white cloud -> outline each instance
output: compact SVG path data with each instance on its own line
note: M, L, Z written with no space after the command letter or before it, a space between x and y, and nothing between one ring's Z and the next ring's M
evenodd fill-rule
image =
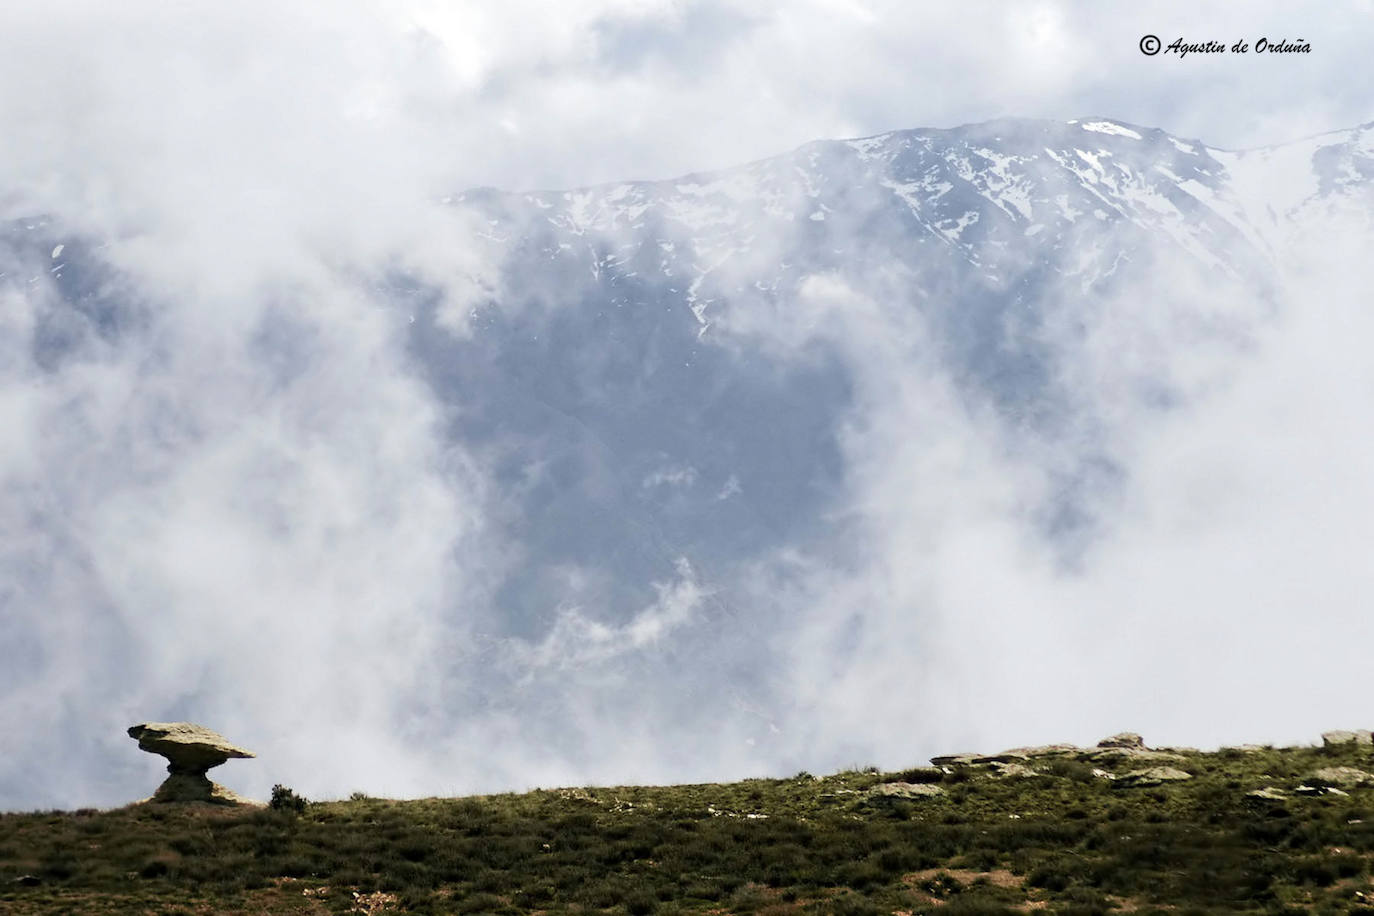
M1374 491L1363 468L1370 443L1361 417L1374 382L1359 344L1371 330L1362 292L1371 280L1360 252L1369 242L1367 210L1334 223L1327 212L1308 225L1309 242L1290 249L1277 307L1247 298L1245 288L1216 281L1201 290L1186 259L1160 251L1151 283L1130 285L1085 318L1093 329L1063 350L1084 413L1106 421L1100 442L1120 468L1120 490L1087 493L1097 524L1084 552L1067 564L1038 527L1033 509L1053 495L1051 472L1070 465L1086 444L1070 434L1033 449L1016 443L965 390L958 395L934 353L909 331L913 318L882 309L832 280L810 285L852 320L827 327L854 360L862 394L845 442L850 518L861 541L852 571L822 556L780 556L771 582L791 581L781 600L808 615L791 633L791 695L814 716L805 740L826 749L821 767L855 751L894 767L921 753L1065 740L1085 742L1126 727L1157 741L1208 746L1247 741L1303 742L1342 722L1359 722L1372 678L1360 658L1372 631L1363 603L1373 584L1362 557L1374 537ZM1144 377L1171 380L1179 399L1161 408L1133 384Z
M477 633L519 544L510 544L489 511L500 499L489 458L457 450L443 432L460 405L437 403L406 351L407 315L376 288L394 268L433 289L452 328L495 284L468 227L441 198L471 185L550 186L676 174L764 156L812 139L1005 116L1110 116L1234 146L1367 120L1367 51L1346 4L1295 14L1288 5L1146 3L1127 15L1088 3L922 5L824 0L750 5L614 0L490 3L248 2L216 6L55 0L0 12L0 217L49 214L59 235L29 263L0 264L0 603L0 731L25 738L0 764L0 804L116 802L157 767L127 760L123 728L140 718L199 717L262 753L261 764L236 764L254 793L281 779L312 793L417 793L581 778L734 775L822 745L832 757L863 748L888 756L968 739L1074 737L1041 730L1115 728L1124 710L1141 723L1202 731L1201 713L1172 713L1223 677L1237 692L1222 707L1233 730L1286 732L1304 722L1275 670L1305 679L1357 665L1370 497L1358 459L1369 381L1359 359L1358 257L1318 262L1291 287L1282 333L1266 333L1243 359L1214 340L1179 348L1177 315L1104 314L1078 366L1131 474L1104 541L1081 573L1067 573L1027 534L1026 511L1048 488L1043 466L1009 457L990 419L968 409L925 353L926 328L821 274L804 286L799 323L724 321L719 328L799 360L816 339L836 343L859 373L860 405L844 435L850 503L841 511L871 553L856 569L791 553L758 573L761 602L794 602L793 630L757 639L769 677L788 683L783 738L753 750L674 752L674 730L707 716L670 684L619 693L600 684L712 615L710 588L685 571L628 623L570 611L532 643ZM512 658L530 668L579 670L563 705L572 738L551 750L519 712L545 709L529 698L466 716L451 709ZM71 257L100 240L126 314L72 319L62 354L39 341L55 314L51 256ZM1300 58L1147 60L1135 48L1142 32L1203 37L1304 33L1314 51ZM1156 416L1128 399L1133 377L1162 373L1199 397L1177 413ZM1355 714L1364 683L1355 675L1310 689L1335 721ZM735 710L720 710L711 734L735 749L752 733ZM594 739L611 734L626 743L611 764L590 759ZM900 730L926 707L942 710L927 728ZM618 54L614 37L629 34L653 46ZM667 468L662 484L692 484L691 468ZM1116 694L1083 686L1115 678ZM106 756L73 754L96 740ZM1224 609L1199 621L1188 607Z

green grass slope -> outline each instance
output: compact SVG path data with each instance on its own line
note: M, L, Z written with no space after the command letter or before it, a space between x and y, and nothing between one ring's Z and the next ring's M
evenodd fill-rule
M873 769L716 785L560 789L466 798L395 801L365 798L307 804L303 810L164 805L0 815L0 913L294 914L471 913L757 914L1232 913L1374 913L1374 785L1349 770L1374 770L1371 748L1352 746L1186 752L1158 760L1081 751L881 773ZM1127 773L1165 765L1192 778L1158 785L1127 786Z

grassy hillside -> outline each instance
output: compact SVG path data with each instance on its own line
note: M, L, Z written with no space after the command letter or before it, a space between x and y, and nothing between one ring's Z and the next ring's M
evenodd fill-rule
M0 913L145 913L162 915L211 913L486 913L941 914L1153 912L1188 913L1374 912L1374 782L1332 767L1374 769L1370 747L1190 751L1160 760L1139 752L1057 752L883 773L871 770L715 785L537 790L521 794L401 802L366 798L307 804L303 810L169 805L0 815ZM1186 781L1129 787L1125 774L1159 765L1192 775Z

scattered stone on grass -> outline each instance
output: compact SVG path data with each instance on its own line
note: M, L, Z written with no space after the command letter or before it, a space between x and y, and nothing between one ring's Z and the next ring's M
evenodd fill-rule
M1312 773L1310 778L1344 788L1353 788L1374 785L1374 774L1350 766L1338 766L1319 769Z
M1006 778L1027 778L1039 776L1041 774L1032 768L1023 764L1012 762L1012 763L993 764L993 772L997 777Z
M1177 782L1191 779L1192 775L1184 771L1170 767L1153 767L1131 772L1120 776L1115 780L1114 785L1123 788L1137 788L1158 786L1168 782Z
M1182 755L1166 751L1129 747L1101 747L1089 750L1078 755L1079 760L1095 762L1126 759L1145 761L1149 760L1166 761L1176 761L1185 759Z
M945 795L945 789L938 785L919 783L892 782L878 785L869 791L868 797L872 799L886 800L905 799L922 799L938 797Z

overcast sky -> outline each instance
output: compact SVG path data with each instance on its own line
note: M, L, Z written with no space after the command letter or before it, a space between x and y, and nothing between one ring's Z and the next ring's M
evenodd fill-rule
M1371 87L1363 29L1372 9L1366 0L1318 4L1147 1L1129 6L1060 2L935 4L857 0L796 0L742 4L713 0L571 0L552 8L536 0L491 4L414 0L334 3L327 16L308 3L142 5L57 0L6 6L3 115L12 137L3 166L9 186L45 170L50 182L128 181L144 171L162 175L177 162L201 161L210 173L251 168L348 170L363 163L455 186L563 187L630 178L658 178L760 158L820 137L856 136L915 126L944 126L1008 115L1066 119L1101 113L1227 147L1267 144L1366 121ZM1307 40L1309 54L1144 56L1137 45L1145 33L1170 41Z
M1102 115L1231 148L1259 146L1374 120L1374 75L1367 44L1374 2L960 2L585 0L264 2L197 4L55 0L0 6L0 219L49 214L73 237L112 238L135 344L90 343L70 365L39 367L30 344L52 295L45 285L0 299L0 733L25 736L0 765L0 807L117 802L155 777L155 761L118 759L123 728L142 718L197 717L273 757L306 791L422 794L581 780L715 778L884 756L962 749L872 737L901 712L906 666L892 648L925 627L892 615L864 636L872 664L846 667L825 653L849 603L891 608L932 595L966 682L975 656L1003 664L975 693L933 695L963 718L936 729L941 740L1085 740L1017 689L1034 677L1059 694L1120 669L1110 656L1073 669L1068 660L1104 650L1102 608L1143 629L1191 626L1190 604L1235 600L1190 564L1244 532L1279 529L1301 517L1329 535L1301 577L1264 578L1290 556L1277 536L1242 563L1264 622L1214 621L1177 653L1158 640L1159 664L1197 675L1120 706L1083 698L1083 731L1124 719L1173 729L1177 740L1240 739L1263 721L1255 706L1225 705L1229 728L1209 731L1206 716L1176 714L1209 679L1196 673L1236 644L1270 664L1290 649L1314 580L1335 608L1323 625L1364 631L1348 595L1361 589L1368 482L1356 458L1367 377L1352 349L1366 323L1353 298L1366 278L1330 270L1309 275L1309 295L1334 304L1322 319L1297 310L1281 331L1257 332L1256 358L1223 374L1240 382L1181 422L1125 415L1117 442L1139 472L1093 575L1065 582L1008 519L1038 478L1005 458L903 336L923 331L884 320L838 322L835 343L854 363L860 412L842 439L851 494L875 553L858 571L818 570L787 586L805 606L785 650L798 675L788 710L722 718L718 745L684 757L663 749L674 722L620 728L636 709L596 707L605 697L634 697L658 715L672 689L615 692L581 662L636 652L696 613L709 591L686 566L661 581L635 624L615 630L567 611L542 640L494 658L456 607L489 606L520 547L503 527L503 495L485 459L439 434L445 411L411 365L404 328L359 281L355 265L397 267L433 285L459 312L492 282L467 226L431 203L467 187L557 188L716 169L786 151L808 141L1017 116L1057 119ZM540 734L516 715L456 715L434 685L477 673L503 667L513 683L589 698L565 726L615 742L614 760L543 755ZM1203 371L1217 355L1172 331L1122 321L1102 328L1100 366L1119 363L1112 339L1148 337L1162 373ZM1309 54L1142 55L1142 35L1169 41L1305 40ZM984 496L975 506L883 504L913 466ZM817 279L804 299L819 314L868 315L864 293ZM893 437L917 421L943 429L964 461L910 451ZM899 560L936 531L941 537L939 573L910 577ZM792 729L784 751L757 750L740 716ZM1011 601L1049 608L1062 626L978 615ZM1233 684L1263 694L1277 682L1236 658ZM1300 709L1292 704L1270 738L1298 738ZM1307 253L1329 267L1360 258L1336 247ZM1330 447L1281 448L1295 428ZM1238 448L1258 428L1274 433L1256 454ZM1048 672L1025 652L1034 644L1055 660ZM1148 658L1127 668L1148 680Z

